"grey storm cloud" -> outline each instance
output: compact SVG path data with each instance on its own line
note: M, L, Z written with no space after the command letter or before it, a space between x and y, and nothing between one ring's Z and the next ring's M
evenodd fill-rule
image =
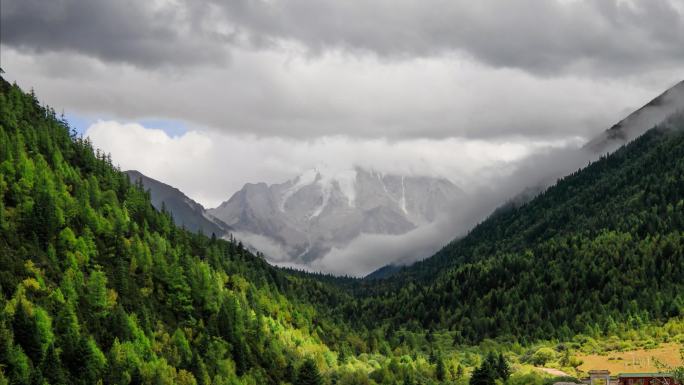
M197 22L203 18L201 14L188 12L191 8L154 5L154 1L120 0L54 0L50 1L32 0L6 0L1 3L0 23L2 43L16 48L38 52L70 52L84 54L106 61L127 63L142 67L179 66L211 62L220 63L227 59L226 51L216 48L231 38L206 29Z
M684 58L684 7L679 0L622 1L618 0L510 0L506 1L484 0L377 0L355 1L318 0L143 1L71 0L3 0L2 5L2 38L4 43L17 48L39 51L75 51L107 61L124 62L143 67L168 65L221 64L229 57L231 48L238 45L254 48L268 47L292 41L302 44L313 54L330 49L368 53L394 59L462 53L493 67L517 68L544 75L574 71L604 74L628 74L653 66L683 66Z
M613 0L593 0L564 2L544 0L516 0L506 1L484 0L440 0L428 2L416 0L337 1L333 0L294 0L285 2L273 1L236 0L222 3L226 18L260 41L275 41L284 38L300 41L315 50L323 50L329 47L370 51L383 56L430 56L452 51L463 51L492 66L521 68L532 72L551 73L583 65L600 72L638 69L655 61L681 64L684 59L684 24L682 10L669 0L638 1L633 3Z

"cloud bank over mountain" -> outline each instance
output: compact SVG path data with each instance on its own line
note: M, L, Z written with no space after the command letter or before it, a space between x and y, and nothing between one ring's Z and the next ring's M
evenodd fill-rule
M470 211L477 212L514 192L501 184L531 162L545 162L540 166L553 168L562 155L539 160L542 154L570 152L680 80L684 66L684 4L679 0L454 0L380 0L358 1L318 0L155 0L151 1L65 0L5 0L0 3L0 55L6 78L27 89L34 88L39 99L79 121L89 121L84 130L96 146L111 154L115 163L173 185L208 207L215 206L246 183L285 181L317 166L341 171L356 166L403 175L424 175L445 178L478 197ZM359 238L349 251L366 260L386 260L378 237ZM443 233L440 239L425 240L425 245L448 241L447 232L435 227L428 237ZM454 233L471 220L460 218L456 229L450 221L441 222ZM402 254L402 243L396 240L395 256ZM427 253L412 247L415 256Z

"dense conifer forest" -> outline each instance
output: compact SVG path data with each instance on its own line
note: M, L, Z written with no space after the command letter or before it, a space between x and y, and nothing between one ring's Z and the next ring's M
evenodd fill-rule
M110 158L70 130L68 123L50 108L41 106L35 95L0 80L0 364L0 385L11 384L412 384L541 384L552 380L531 368L550 364L578 376L576 354L684 342L684 119L680 115L619 151L562 180L530 203L492 216L463 239L452 243L432 258L383 279L368 281L335 278L274 268L238 243L175 228L170 212L154 210L148 193L114 166Z

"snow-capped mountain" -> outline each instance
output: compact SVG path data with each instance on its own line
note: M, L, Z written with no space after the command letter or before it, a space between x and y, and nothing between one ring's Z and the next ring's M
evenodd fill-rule
M358 168L333 174L311 170L285 183L269 185L264 183L248 184L217 208L208 210L209 214L228 224L240 238L262 250L275 261L305 263L322 256L334 247L342 248L361 234L403 234L419 226L433 222L443 212L453 205L463 194L462 190L446 179L429 177L389 175ZM283 251L280 256L273 250L275 244Z

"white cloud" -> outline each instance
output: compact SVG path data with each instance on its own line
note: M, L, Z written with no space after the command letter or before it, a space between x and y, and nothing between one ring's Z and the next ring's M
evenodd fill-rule
M442 139L409 139L393 141L385 139L362 139L338 136L305 140L265 137L230 135L212 131L189 131L180 136L171 137L161 129L148 128L141 125L114 121L98 121L87 129L86 136L90 137L96 147L112 154L114 162L124 169L136 169L147 175L174 186L208 207L213 207L227 199L247 182L279 183L314 167L329 169L333 172L341 172L357 165L387 173L438 176L449 178L467 191L490 182L494 179L510 172L510 163L548 148L575 145L582 139L574 138L552 141L530 141L519 138L506 141L488 141L477 139L452 138Z

